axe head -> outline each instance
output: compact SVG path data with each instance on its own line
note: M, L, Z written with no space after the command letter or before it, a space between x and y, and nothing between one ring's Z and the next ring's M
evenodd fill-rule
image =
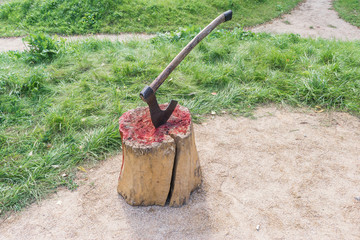
M161 109L156 99L155 94L153 90L150 86L147 86L141 91L140 96L144 102L145 101L148 104L150 112L152 122L155 128L157 128L162 125L166 123L175 109L176 105L177 105L177 101L171 100L169 104L165 110L161 110Z

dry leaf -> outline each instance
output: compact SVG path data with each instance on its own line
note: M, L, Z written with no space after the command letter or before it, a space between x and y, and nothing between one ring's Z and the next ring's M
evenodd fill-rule
M84 167L80 166L76 167L79 168L77 169L83 172L87 173L87 171Z
M315 109L316 114L317 113L320 113L324 111L325 110L320 107L322 106L315 106L316 111Z

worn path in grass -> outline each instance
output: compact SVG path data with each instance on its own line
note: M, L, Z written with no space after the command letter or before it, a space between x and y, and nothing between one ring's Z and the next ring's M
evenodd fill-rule
M353 40L360 39L360 29L350 24L339 18L337 12L332 9L332 0L307 0L289 14L287 14L280 18L269 23L268 23L249 29L255 32L287 33L294 33L299 34L304 37L320 37L330 39ZM0 38L0 51L19 50L24 50L25 48L21 37L15 37L13 38ZM139 34L130 34L108 35L100 34L91 37L102 39L106 38L113 41L117 40L122 41L132 39L147 39L155 35ZM75 39L84 39L92 36L71 36L66 38Z
M180 208L162 207L130 207L116 192L117 183L121 162L121 154L102 162L97 168L86 168L87 173L79 170L78 181L80 186L76 191L60 190L50 198L33 205L22 212L13 215L0 223L0 239L14 240L47 239L357 239L360 235L360 200L359 182L360 178L360 119L345 113L319 113L304 109L287 109L272 107L262 107L255 112L255 119L241 117L221 116L207 119L204 123L195 125L196 141L202 167L203 181L201 188L193 193L188 204Z
M284 16L269 23L267 23L251 29L255 32L287 33L292 33L299 34L303 37L314 37L312 38L320 37L328 39L353 40L360 40L360 29L350 24L339 18L338 13L332 8L332 0L308 0L301 4L289 14L284 15Z

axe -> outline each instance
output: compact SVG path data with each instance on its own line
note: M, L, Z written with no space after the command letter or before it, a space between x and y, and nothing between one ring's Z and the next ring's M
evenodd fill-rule
M152 122L155 128L157 128L167 122L174 110L177 104L177 101L171 100L166 109L164 110L161 109L155 97L155 93L160 86L166 79L170 74L180 63L199 42L204 38L219 25L224 22L228 21L232 19L232 11L228 10L216 18L189 42L182 50L170 63L161 73L150 85L144 87L140 94L141 99L147 103L149 107Z

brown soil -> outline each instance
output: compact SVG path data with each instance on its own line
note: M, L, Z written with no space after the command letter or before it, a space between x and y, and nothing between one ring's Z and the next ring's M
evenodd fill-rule
M195 126L197 144L204 179L201 188L193 193L188 204L180 208L162 207L131 207L117 194L116 190L121 161L120 154L101 163L97 168L87 169L88 173L80 172L78 181L81 186L75 191L60 190L50 198L32 206L20 213L13 215L1 223L0 232L0 239L182 239L360 239L360 202L356 198L360 196L359 184L360 180L360 119L345 113L320 113L303 109L297 110L272 107L265 107L254 112L255 119L226 116L217 117Z

